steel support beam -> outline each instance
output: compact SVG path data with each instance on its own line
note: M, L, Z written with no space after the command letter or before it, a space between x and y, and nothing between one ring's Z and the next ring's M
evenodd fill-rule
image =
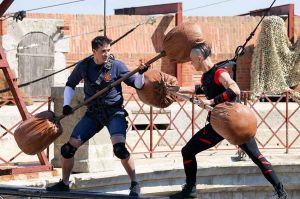
M0 5L0 16L2 17L7 10L13 2L15 0L3 0L1 4Z
M0 23L1 28L0 43L0 68L3 72L9 86L11 92L14 98L16 104L23 120L29 119L30 115L30 114L27 109L23 98L18 87L16 80L12 72L11 71L4 52L2 45L2 23ZM0 169L0 175L5 175L5 173L11 174L18 173L26 173L31 172L46 171L53 170L53 166L50 163L45 153L43 152L37 154L39 160L41 165L44 165L42 166L30 166L26 168L17 167L17 168ZM4 16L3 15L7 10L13 2L15 0L4 0L0 5L0 17Z
M162 14L168 14L177 13L178 11L178 4L182 5L182 3L171 3L169 4L152 5L148 6L134 7L118 9L115 9L115 15L145 15Z
M270 8L272 9L264 8L266 9L261 9L250 11L249 13L238 15L241 16L249 15L252 16L263 16L267 11L266 16L276 15L279 16L281 15L289 17L288 18L288 36L290 41L293 42L294 42L294 4L287 4L285 5L283 5Z

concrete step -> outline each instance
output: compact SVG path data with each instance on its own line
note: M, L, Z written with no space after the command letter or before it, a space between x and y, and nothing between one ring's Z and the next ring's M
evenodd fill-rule
M273 192L273 189L269 182L264 178L261 172L247 157L246 161L232 162L229 155L226 153L217 155L211 151L207 151L197 157L198 163L197 182L199 185L198 191L202 198L224 198L222 196L229 198L255 198L259 198L260 194L264 198L270 198ZM165 195L180 190L185 181L185 175L183 170L182 161L180 157L171 154L167 157L164 156L153 159L136 159L136 166L138 178L142 188L142 195ZM71 176L72 184L71 189L89 191L99 191L109 193L128 194L128 189L130 185L128 177L120 164L108 172L86 173L78 173ZM284 185L288 185L287 189L291 193L294 198L300 199L299 191L300 189L300 156L298 154L286 154L266 156L273 165L274 169ZM30 178L24 179L7 180L3 179L2 183L13 185L36 187L44 187L57 182L62 177L58 176L46 176L34 179Z
M224 198L222 196L229 198L255 198L251 196L258 198L270 198L274 191L271 185L263 176L258 168L253 165L243 165L239 164L238 166L219 166L203 168L198 167L197 181L199 185L198 190L200 198ZM181 185L185 182L185 177L183 169L174 169L172 170L158 170L147 173L139 173L138 178L140 181L142 189L141 193L144 195L152 195L165 196L181 189ZM73 187L77 189L83 189L93 191L99 190L110 193L127 194L128 192L128 178L126 175L118 176L103 177L100 179L95 175L86 176L83 178L78 175L74 176L75 179ZM274 169L276 170L278 175L283 182L285 184L289 183L288 190L291 190L291 194L298 195L300 190L300 165L274 165Z
M6 197L17 199L18 198L23 198L28 196L28 198L34 197L43 198L77 198L81 199L83 198L88 199L86 198L99 199L129 199L127 198L137 199L137 197L129 197L128 195L116 194L112 194L99 192L83 191L78 191L74 190L62 192L63 191L48 191L44 189L38 188L19 186L13 186L1 185L0 183L0 194ZM167 199L162 197L156 197L146 196L144 197L140 197L138 198L145 199ZM16 197L11 197L14 196Z
M264 199L277 198L273 197L275 193L273 187L269 185L263 185L265 186L259 185L210 185L199 184L197 187L197 192L198 198L205 199L260 199ZM177 192L181 190L181 186L176 185L174 186L163 186L143 189L143 194L146 195L151 194L153 197L154 195L161 196L168 196ZM300 185L290 184L284 186L288 193L289 199L300 199ZM153 189L155 189L155 193L153 193Z

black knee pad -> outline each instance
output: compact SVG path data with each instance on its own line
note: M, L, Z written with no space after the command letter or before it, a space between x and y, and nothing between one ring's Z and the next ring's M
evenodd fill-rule
M61 154L64 158L69 159L73 157L74 157L75 153L77 150L77 148L73 146L68 142L69 143L64 144L61 148Z
M118 158L124 160L122 159L127 159L130 155L128 151L125 146L125 143L118 143L113 145L113 149L114 153Z

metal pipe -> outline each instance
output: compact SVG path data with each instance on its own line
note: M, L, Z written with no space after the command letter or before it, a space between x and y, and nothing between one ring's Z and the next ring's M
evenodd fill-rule
M154 127L153 118L153 108L154 107L150 106L150 158L153 158L153 125Z
M289 93L287 92L285 92L285 96L286 110L285 116L286 132L286 144L285 142L286 147L285 145L286 151L286 155L289 151L289 141L288 143L289 136L288 131L289 133L289 111L288 113L289 105L288 107L289 101Z
M192 136L194 136L195 132L195 105L196 104L192 103L192 122L191 120L192 128ZM191 97L194 98L194 95Z
M106 0L104 0L104 36L108 35L106 33Z
M175 96L176 96L189 101L199 106L200 107L202 107L203 102L199 99L191 98L188 96L181 94L178 93L170 90L168 90L168 92ZM208 111L212 111L213 109L214 108L208 105L205 105L204 108L205 109Z

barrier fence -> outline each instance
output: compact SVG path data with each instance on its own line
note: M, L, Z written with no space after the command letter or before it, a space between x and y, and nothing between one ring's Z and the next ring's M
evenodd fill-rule
M170 106L163 109L151 107L142 103L135 93L125 93L124 95L126 100L124 104L125 108L129 112L127 134L127 147L133 153L153 156L153 154L162 152L167 153L180 151L183 145L201 128L205 125L206 121L207 111L188 101L176 101ZM281 95L273 96L263 93L252 98L250 92L244 91L241 96L241 101L255 112L258 120L258 130L256 139L260 149L271 150L277 149L287 153L291 150L300 148L300 110L300 103L290 93L286 92ZM7 121L0 121L0 167L15 165L24 155L20 149L16 149L16 145L14 142L13 135L14 129L21 123L21 116L19 119L15 119L13 124L8 125ZM40 99L37 105L30 110L31 114L51 109L51 100L47 97L37 97ZM230 145L225 139L210 150L236 150L237 146ZM5 112L5 108L14 101L10 98L1 98L0 109L0 114L10 114ZM49 149L47 149L47 154L49 158ZM18 115L15 111L13 114ZM8 147L6 143L10 143ZM7 115L8 119L11 116Z
M147 106L140 102L135 94L126 94L128 100L125 102L125 110L131 110L128 118L129 126L127 130L128 138L127 147L134 153L149 153L151 157L153 153L164 152L174 152L179 151L186 142L201 128L205 125L206 121L207 111L188 101L180 101L174 102L169 108L161 109ZM300 122L296 122L300 120L300 103L295 97L288 92L286 92L281 95L269 95L266 93L262 93L253 97L250 91L243 91L240 99L242 103L250 107L256 114L258 122L258 130L256 136L257 143L260 149L271 150L280 150L288 153L289 149L300 149ZM210 150L236 150L237 146L230 145L225 139ZM131 107L138 107L134 111ZM142 119L145 123L140 123Z

